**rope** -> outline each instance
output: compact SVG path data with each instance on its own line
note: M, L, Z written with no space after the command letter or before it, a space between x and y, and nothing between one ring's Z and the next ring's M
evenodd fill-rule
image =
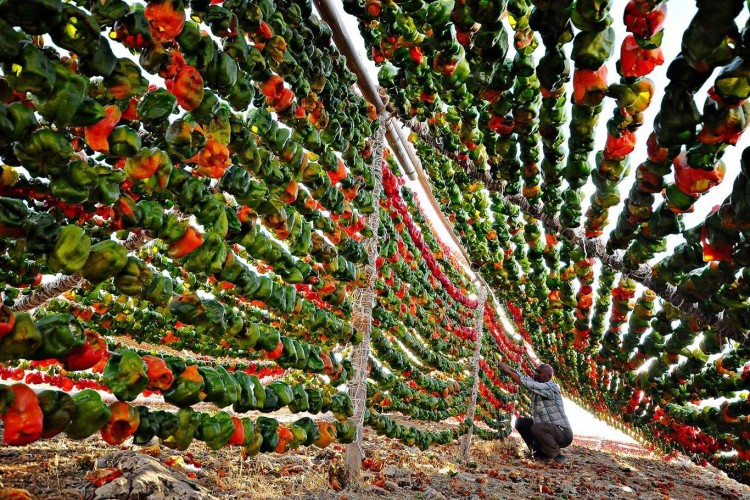
M23 312L31 310L41 306L56 297L83 284L86 280L79 274L58 277L53 281L42 286L43 287L29 295L25 295L16 300L12 307L13 310ZM128 251L133 251L138 249L148 243L152 239L146 232L136 232L129 235L127 240L123 244Z

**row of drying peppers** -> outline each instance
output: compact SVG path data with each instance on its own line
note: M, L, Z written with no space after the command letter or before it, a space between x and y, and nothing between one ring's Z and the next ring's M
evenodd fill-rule
M49 439L63 432L71 439L82 440L98 432L104 441L112 445L120 445L132 436L134 444L147 444L157 437L162 445L178 450L186 450L195 439L203 442L213 451L228 446L240 446L245 456L254 456L261 452L283 453L296 447L314 445L323 448L335 441L346 443L352 442L357 428L346 419L331 423L320 421L316 423L308 416L289 424L281 424L273 418L259 416L255 421L246 417L239 418L223 411L212 414L182 408L176 413L149 410L147 406L135 406L119 401L106 405L97 391L86 389L72 395L62 391L46 390L36 393L24 383L10 386L0 385L0 411L4 426L3 440L6 445L25 445L40 439Z

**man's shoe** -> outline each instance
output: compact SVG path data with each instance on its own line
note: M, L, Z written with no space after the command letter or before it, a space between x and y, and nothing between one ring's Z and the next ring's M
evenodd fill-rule
M553 458L553 460L558 463L563 463L566 461L566 457L564 455L560 454Z

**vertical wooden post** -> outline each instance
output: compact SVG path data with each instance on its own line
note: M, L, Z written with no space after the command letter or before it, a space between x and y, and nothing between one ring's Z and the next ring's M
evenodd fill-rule
M484 317L484 308L487 297L487 290L485 286L480 287L478 299L478 305L475 314L475 328L476 334L475 349L471 360L473 381L470 404L467 409L465 420L470 424L467 434L463 436L461 447L461 454L464 461L468 460L470 455L470 448L473 431L474 419L476 407L479 383L479 363L481 356L481 348L483 333Z
M379 117L380 125L376 134L371 169L374 181L373 196L376 211L368 217L367 224L372 231L372 236L364 240L363 244L368 253L369 261L364 267L367 278L366 286L354 290L353 297L352 326L362 333L363 339L361 343L353 347L352 362L354 373L348 385L348 392L354 404L354 419L357 429L356 440L346 447L345 465L347 474L347 483L349 487L358 487L362 460L365 456L361 446L363 434L364 416L366 408L366 399L368 368L368 362L370 351L370 340L372 325L372 312L374 304L374 283L377 276L376 260L379 254L378 233L379 224L380 198L382 191L382 176L383 154L386 127L385 112L380 112Z

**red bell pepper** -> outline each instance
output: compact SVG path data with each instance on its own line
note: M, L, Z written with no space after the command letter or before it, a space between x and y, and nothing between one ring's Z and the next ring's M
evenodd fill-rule
M608 90L607 77L607 68L603 65L598 70L582 69L576 69L573 78L574 91L573 95L573 99L576 104L590 107L599 105L604 98Z
M162 1L153 1L149 2L145 9L144 15L151 25L151 32L152 36L155 40L164 41L172 40L179 35L183 28L185 23L185 12L182 6L182 2L179 3L178 8L174 5L179 2L174 2L168 0Z
M725 164L721 161L717 162L712 170L707 170L699 168L693 168L688 164L687 157L687 153L683 151L673 162L675 183L680 190L684 193L694 197L705 193L722 182L726 171Z
M669 149L659 145L658 140L656 134L652 132L647 140L647 155L650 160L655 163L664 163L669 160Z
M277 75L271 75L261 86L261 91L267 99L272 99L276 97L281 91L284 87L284 82L283 78Z
M418 46L414 46L409 49L409 54L411 58L416 64L421 65L424 61L424 55L422 49Z
M15 316L10 308L6 306L0 306L0 338L5 336L12 332L15 322Z
M165 80L165 88L176 97L179 105L188 112L192 111L199 106L203 99L204 91L203 79L201 75L195 67L189 65L185 65L177 70L176 75L171 79Z
M621 55L620 60L622 76L628 78L645 76L651 73L655 67L664 63L664 56L661 48L651 49L645 49L640 47L637 43L633 35L629 35L623 42L621 49Z
M105 108L106 116L101 120L93 125L84 128L84 136L87 144L95 151L109 153L109 143L108 139L111 133L122 117L122 113L118 106L112 105Z
M284 86L284 81L279 75L273 75L261 85L261 91L266 98L267 104L273 108L277 112L286 111L292 104L296 97L293 91Z
M236 417L231 417L235 429L233 435L227 445L243 445L245 440L245 430L244 425L241 419Z
M667 12L667 7L666 3L652 10L643 11L636 1L631 0L625 8L624 17L624 22L627 31L643 38L650 38L660 31L663 26Z
M721 246L712 244L710 240L706 226L704 224L701 234L701 243L703 251L703 258L704 262L718 261L733 262L734 245L730 244ZM719 206L715 206L709 215L711 215L719 209Z
M152 390L165 390L170 388L174 381L174 375L163 359L159 357L150 355L145 355L140 358L147 364L147 374L149 378L147 389Z
M318 431L319 432L318 436L314 441L315 445L320 448L324 448L334 442L337 436L336 426L334 424L327 422L321 421L317 423Z
M277 427L277 431L279 438L278 444L275 450L278 453L284 453L290 449L294 436L289 428L282 426Z
M4 429L3 439L6 445L17 446L29 444L40 438L43 430L43 413L34 390L23 384L14 384L11 388L14 394L14 398L3 417Z
M102 360L107 353L107 346L106 341L93 331L85 331L86 339L83 345L75 348L66 356L60 359L61 364L69 371L77 371L89 369L96 365Z
M176 259L184 257L188 255L202 245L204 241L202 234L192 227L188 227L184 234L180 238L180 239L170 245L168 252L171 257Z
M347 174L347 169L340 158L337 163L337 167L336 170L329 171L327 172L330 179L331 184L333 185L337 183L346 178Z
M266 354L268 359L277 359L281 357L283 353L283 344L280 340L276 348L271 351L267 351Z
M288 204L292 204L297 198L299 190L299 186L297 182L293 179L292 179L285 190L280 196L280 200L284 203Z
M122 401L117 401L110 405L111 416L105 425L100 431L103 440L109 444L113 445L117 445L121 444L137 431L140 421L140 415L136 408Z
M125 161L124 170L129 180L142 180L149 179L156 176L164 189L170 172L172 167L171 160L167 154L157 148L143 148L134 156L129 158Z
M621 131L620 137L616 137L610 134L609 134L605 145L604 156L607 159L618 159L623 158L628 155L634 150L636 142L636 137L635 133L628 130Z
M225 145L213 139L209 139L202 150L197 154L198 172L202 175L211 178L220 179L224 173L231 163L229 150Z
M507 117L493 114L491 119L489 120L488 127L489 129L498 134L505 135L512 133L514 128L515 122L512 117Z

